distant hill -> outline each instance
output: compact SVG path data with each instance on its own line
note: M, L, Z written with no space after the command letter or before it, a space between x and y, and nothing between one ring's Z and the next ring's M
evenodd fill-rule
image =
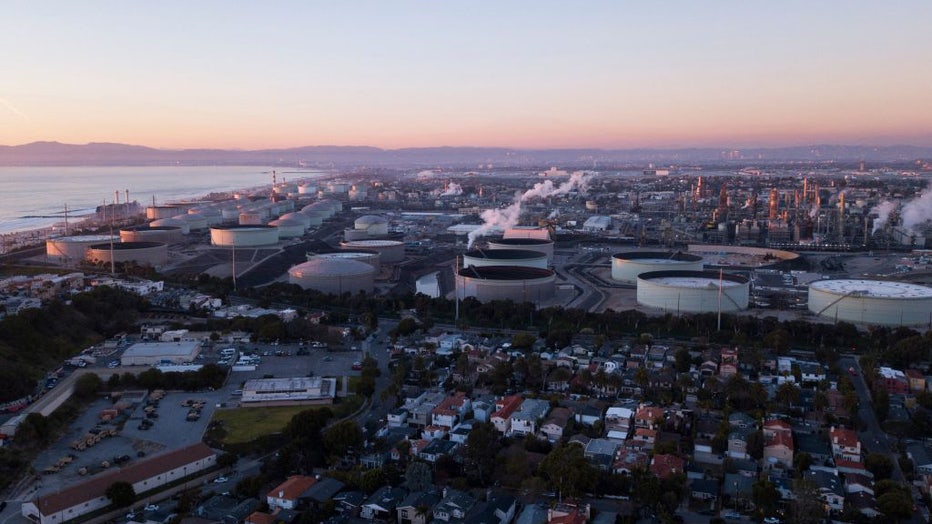
M364 146L311 146L281 149L243 150L198 149L171 150L113 143L65 144L56 142L36 142L17 146L0 146L0 166L86 166L143 165L249 165L327 167L367 166L380 167L418 166L425 167L476 167L490 164L496 167L511 167L547 165L604 166L658 164L721 164L750 165L789 162L815 163L856 161L907 163L922 159L932 159L932 147L902 146L873 147L869 146L823 145L800 147L732 149L702 148L680 149L530 149L463 147L406 148L390 150Z

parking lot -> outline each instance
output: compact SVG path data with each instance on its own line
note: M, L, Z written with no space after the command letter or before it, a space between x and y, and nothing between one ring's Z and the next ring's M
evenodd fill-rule
M257 353L260 357L260 362L254 371L232 371L224 391L229 395L228 401L234 400L233 391L242 388L242 384L251 379L275 377L279 378L312 376L320 376L335 377L359 375L359 371L352 369L354 363L363 359L362 351L337 351L331 352L321 348L302 347L297 345L248 345L240 348L242 353ZM307 354L297 355L303 349ZM283 356L276 356L276 352L281 352Z

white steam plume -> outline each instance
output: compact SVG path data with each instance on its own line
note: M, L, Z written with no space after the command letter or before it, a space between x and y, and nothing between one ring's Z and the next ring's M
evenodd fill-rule
M903 204L901 213L902 225L909 230L915 232L916 227L932 219L932 185L924 191L920 197L911 200Z
M457 196L462 195L463 191L461 186L454 182L450 182L447 187L439 196L443 197L444 196Z
M484 221L483 225L468 234L468 247L471 248L476 239L487 234L495 228L506 229L517 225L520 216L522 203L533 198L543 198L564 195L575 189L583 193L588 189L588 177L583 172L577 172L572 174L569 180L556 187L550 179L538 183L521 195L516 193L513 203L502 209L491 209L481 212L480 217Z
M890 201L884 201L871 209L870 213L877 213L878 217L873 222L872 234L876 233L879 230L886 224L891 213L895 210L897 205L896 202Z

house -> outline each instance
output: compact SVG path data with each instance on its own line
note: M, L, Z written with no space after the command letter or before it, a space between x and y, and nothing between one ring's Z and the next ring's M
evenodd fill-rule
M826 379L826 375L822 366L814 362L804 362L800 361L798 364L801 374L800 378L802 383L817 383Z
M602 470L607 470L611 469L615 456L616 452L620 446L619 442L614 440L601 438L594 438L587 443L584 449L584 455L593 465Z
M301 506L306 506L313 511L318 510L344 488L344 483L336 479L329 477L322 477L300 496Z
M459 444L465 444L472 429L473 425L473 420L469 420L460 423L451 430L448 435L451 442L455 442Z
M275 524L276 520L275 516L271 515L271 514L259 511L256 511L251 514L245 519L243 524Z
M517 411L512 414L511 421L511 430L509 434L523 436L536 434L538 427L538 422L549 412L550 408L549 401L542 399L525 399Z
M640 428L657 429L662 424L664 417L664 411L662 408L642 405L636 412L634 422L636 428Z
M730 459L729 462L730 467L739 475L757 478L759 465L756 460L748 459Z
M508 524L514 519L517 508L517 501L514 496L504 493L491 493L487 501L478 505L468 519L471 524Z
M447 397L443 392L425 392L409 403L407 399L403 407L409 412L408 423L419 426L426 426L431 424L433 410Z
M473 416L474 420L482 422L489 422L492 414L496 409L494 399L479 398L472 402Z
M726 379L737 374L738 370L738 352L737 348L727 348L721 350L721 357L719 369L719 376Z
M650 466L650 471L656 476L661 479L665 479L678 474L684 474L684 460L676 455L668 454L659 454L654 456Z
M745 413L740 411L737 411L730 414L728 421L730 427L744 429L752 429L757 427L757 420Z
M631 408L623 407L613 406L608 408L605 414L605 424L606 436L612 439L623 440L627 439L632 423L634 412Z
M844 474L844 491L848 494L864 492L874 496L873 479L866 475L852 473Z
M295 475L289 477L282 483L268 492L266 498L268 506L272 512L281 509L286 509L291 510L297 508L300 497L312 486L317 482L315 477L299 475Z
M576 503L567 501L558 503L552 506L548 511L547 520L547 524L585 524L591 516L589 503Z
M926 379L924 375L917 370L911 368L904 371L904 373L908 381L910 392L917 393L926 390Z
M387 426L393 428L406 426L409 413L406 409L402 408L397 408L392 410L387 413Z
M432 411L432 425L445 427L449 429L462 419L471 408L471 401L464 392L456 392L454 395L448 396L441 401Z
M157 492L164 486L212 467L216 464L216 453L205 444L200 443L149 457L119 469L112 469L107 472L70 485L56 492L49 493L23 503L20 514L38 524L52 524L74 519L107 507L112 503L106 495L107 488L115 482L122 481L132 485L136 493Z
M822 499L825 504L826 508L832 511L842 511L844 507L844 502L845 498L842 483L838 476L832 474L825 471L809 469L803 473L803 478L811 481L816 485Z
M765 441L763 453L763 458L766 464L770 467L780 464L786 469L792 469L793 465L794 451L793 438L791 433L779 432L774 432L769 439Z
M747 440L749 435L755 431L751 428L739 428L732 429L728 436L727 453L729 457L734 458L747 459L749 456L747 452Z
M692 499L709 501L712 503L718 499L720 491L719 486L717 481L712 479L695 479L690 482L690 491Z
M397 520L397 524L427 524L429 517L432 517L432 511L435 506L441 499L440 495L436 493L420 492L412 492L403 501L396 506Z
M431 440L424 448L419 450L418 456L427 462L434 463L441 457L451 453L460 445L455 442L447 440L438 440Z
M508 436L511 431L511 422L513 413L519 408L524 401L522 397L518 395L504 397L496 401L495 406L496 410L491 414L490 419L497 431Z
M906 395L909 391L909 382L905 375L902 371L883 366L878 369L879 378L880 385L886 389L890 395Z
M258 500L254 498L243 500L224 495L216 495L211 497L195 508L194 515L209 521L225 524L236 524L244 520L256 511L259 504ZM292 514L291 510L280 510L279 513Z
M648 450L652 450L656 441L658 433L656 430L643 428L636 428L634 435L625 444L636 449Z
M568 408L562 407L557 407L552 410L547 418L541 426L541 431L547 438L549 442L553 443L562 439L564 431L567 427L572 416L571 412Z
M345 492L339 493L332 498L334 502L342 513L348 515L359 516L362 505L367 501L366 497L362 492L356 491Z
M829 438L833 457L857 462L861 462L861 445L856 433L853 430L845 428L838 428L831 426L829 434Z
M601 407L592 403L586 403L576 409L575 418L576 422L582 425L591 427L598 421L602 420L602 413L603 411Z
M400 488L393 488L389 486L384 486L377 490L361 505L360 512L360 517L367 520L395 520L395 516L397 505L403 501L406 495L405 491Z
M796 435L795 446L795 451L800 453L804 452L808 454L816 464L823 464L833 457L831 448L825 440L814 434L805 434L801 433Z
M624 474L631 475L636 470L647 470L650 463L650 458L647 452L625 446L619 449L616 454L612 467L613 474Z
M462 521L476 504L476 500L473 496L466 492L453 489L445 489L441 501L435 505L432 512L434 519L446 522L457 521Z

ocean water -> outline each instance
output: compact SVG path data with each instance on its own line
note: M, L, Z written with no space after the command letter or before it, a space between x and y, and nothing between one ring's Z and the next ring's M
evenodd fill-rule
M114 201L114 191L119 191L119 202L124 203L128 189L130 201L136 200L144 207L152 205L154 197L156 204L195 199L211 193L226 192L272 185L272 169L259 166L160 166L156 167L0 167L0 234L44 228L64 221L65 209L67 205L69 221L94 212L97 206ZM277 181L313 178L321 174L312 172L294 172L278 169Z

